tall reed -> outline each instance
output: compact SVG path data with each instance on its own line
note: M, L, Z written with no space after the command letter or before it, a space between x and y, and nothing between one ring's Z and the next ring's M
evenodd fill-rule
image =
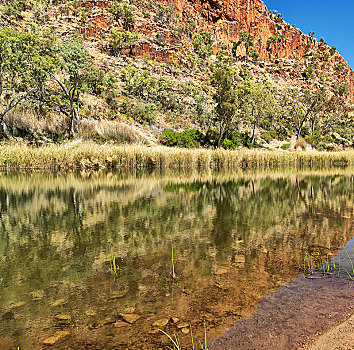
M47 145L39 147L35 147L24 144L5 144L0 147L0 168L47 168L51 169L74 168L130 168L151 167L155 168L170 167L182 168L187 167L204 167L208 168L221 167L264 167L287 164L292 165L314 165L318 164L335 165L345 165L354 164L354 151L330 152L277 151L244 149L232 150L183 149L158 146L152 147L135 145L97 144L93 142L73 141L59 145Z

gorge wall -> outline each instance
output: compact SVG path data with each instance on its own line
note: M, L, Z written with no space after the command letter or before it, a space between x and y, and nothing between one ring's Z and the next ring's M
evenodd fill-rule
M335 70L335 81L346 84L350 93L354 95L354 73L346 61L336 52L332 55L328 45L302 33L299 29L273 14L269 11L263 1L259 0L179 0L157 1L167 6L174 5L178 26L185 28L189 20L193 20L196 25L196 30L203 29L211 33L215 43L215 53L222 43L231 46L230 40L238 41L242 31L246 31L254 36L254 48L258 51L260 61L274 61L284 58L306 59L310 63L319 64L319 71L328 69L325 63L330 58L333 63L342 69ZM135 27L139 33L140 41L135 45L134 52L137 56L149 55L153 60L169 62L173 58L182 63L187 55L193 52L192 39L173 30L166 25L157 24L154 20L154 12L156 8L149 6L145 0L137 0L135 4L145 15L137 21ZM91 9L86 22L80 30L89 37L98 38L109 31L114 25L114 19L108 15L107 9L113 1L95 0L81 0L80 6ZM158 42L155 38L163 33L165 43ZM276 37L276 46L268 43L269 37ZM244 48L240 46L237 53L242 56Z

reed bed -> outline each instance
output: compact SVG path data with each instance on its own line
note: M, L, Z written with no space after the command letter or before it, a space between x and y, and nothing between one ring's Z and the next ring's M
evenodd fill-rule
M314 165L318 164L333 165L345 165L354 164L354 151L331 152L279 151L241 149L237 150L229 150L185 149L162 147L151 147L140 145L120 145L108 144L102 145L91 142L76 141L58 145L47 145L39 147L30 146L25 144L5 144L0 147L0 169L19 169L32 168L55 169L78 168L131 168L150 167L154 168L173 167L177 168L190 167L203 167L207 168L222 167L264 167L282 165Z

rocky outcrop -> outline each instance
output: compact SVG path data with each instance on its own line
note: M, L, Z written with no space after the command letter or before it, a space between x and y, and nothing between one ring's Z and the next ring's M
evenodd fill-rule
M300 29L287 23L279 16L275 15L268 10L263 1L259 0L172 0L168 1L158 0L166 6L172 4L178 17L178 23L179 28L185 28L189 20L193 20L196 25L196 30L203 29L211 33L215 43L215 53L222 43L231 46L231 40L238 41L242 31L246 31L254 36L254 47L259 54L262 61L274 61L284 58L305 59L311 64L312 60L319 67L319 71L325 71L329 69L326 63L329 59L336 66L341 70L335 73L335 81L346 84L350 92L354 94L354 74L347 62L337 52L331 55L329 46L324 43L319 43L313 38L302 33ZM133 53L140 56L148 55L152 60L168 62L173 59L182 63L187 55L193 51L192 41L185 32L177 34L165 25L157 26L153 19L156 6L148 8L146 0L137 0L136 6L144 12L144 19L136 22L136 28L141 36L139 42L134 48ZM85 23L80 30L88 37L98 38L108 32L115 25L113 18L106 10L112 1L96 0L81 0L80 5L91 11ZM244 48L239 46L237 53L241 58L244 54ZM269 37L277 38L275 44L269 44ZM156 39L158 34L163 37L163 44Z

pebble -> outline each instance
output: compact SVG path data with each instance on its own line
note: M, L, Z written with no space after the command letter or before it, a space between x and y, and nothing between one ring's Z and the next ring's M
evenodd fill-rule
M139 319L140 319L141 316L140 316L136 314L119 314L120 317L126 322L130 324L134 323Z
M87 310L86 312L85 310L85 315L88 316L95 316L97 313L93 310Z
M66 300L64 299L59 299L55 301L52 303L53 308L54 307L57 307L65 304L66 302Z
M183 328L181 329L182 333L187 334L190 332L189 328Z
M69 315L63 314L59 314L54 317L59 321L64 322L70 322L71 320L71 316Z
M112 325L116 328L120 328L128 325L128 323L122 321L118 321L116 322Z
M18 308L25 305L26 303L27 302L21 301L16 303L15 303L11 305L11 309Z
M45 345L54 345L60 341L64 339L70 335L70 332L68 331L58 331L54 333L54 335L44 340L43 343Z
M102 321L102 325L106 325L115 323L115 319L110 317L107 318Z
M185 322L183 322L178 324L177 323L177 328L181 329L189 327L189 324Z
M31 296L33 300L39 300L43 298L44 296L44 291L42 290L36 290L38 291L34 291L30 293L30 297Z
M169 321L169 319L160 319L156 321L152 324L155 327L163 327L167 325Z
M121 291L116 291L112 292L111 299L115 299L122 298L128 294L128 290L119 290Z

